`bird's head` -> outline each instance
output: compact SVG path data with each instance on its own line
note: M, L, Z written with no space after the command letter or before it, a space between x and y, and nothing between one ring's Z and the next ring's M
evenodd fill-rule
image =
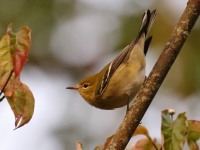
M97 80L97 76L95 75L93 75L85 78L79 83L73 86L70 86L65 89L68 89L75 90L79 91L80 95L89 103L92 104L93 100L94 102L95 95L96 85L98 81Z

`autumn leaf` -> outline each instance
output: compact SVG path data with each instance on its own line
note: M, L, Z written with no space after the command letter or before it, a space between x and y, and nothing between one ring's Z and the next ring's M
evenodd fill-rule
M4 35L6 36L3 36L0 42L0 89L2 89L5 84L5 83L8 78L10 73L13 68L12 63L12 59L10 53L10 36L8 35Z
M164 110L163 112L162 110L162 124L161 129L164 140L163 141L164 145L164 149L169 150L182 150L184 143L186 139L187 132L186 119L185 113L180 113L177 118L176 120L173 120L171 115L168 110Z
M156 150L156 149L152 143L149 139L145 138L146 139L142 139L138 141L137 142L132 149L131 147L131 150Z
M144 135L148 138L150 138L148 131L144 126L140 125L139 124L135 131L133 135L133 136L140 135Z
M31 35L30 37L31 31L27 26L26 26L22 28L16 33L13 32L12 28L12 24L10 24L7 29L7 32L10 36L10 50L13 61L13 65L15 76L19 76L20 73L24 65L28 59L28 54L30 50L31 40Z
M21 83L18 79L18 83L15 79L15 84L11 90L10 86L9 88L6 88L5 95L10 105L12 110L13 110L15 117L15 129L16 129L24 125L29 122L32 117L34 110L34 98L32 94L32 93L28 87L28 86L23 83Z
M191 150L199 150L199 148L197 144L197 140L199 140L200 136L200 121L193 120L189 120L187 121L188 125L188 136L187 138L188 144Z
M157 148L162 146L161 145L157 143L155 139L153 141L149 134L147 129L142 125L138 125L138 126L135 131L133 135L134 136L139 135L143 135L147 137L147 139L143 139L139 141L138 142L134 147L133 149L143 149L141 148L145 149L149 149L147 148L152 149L159 149Z
M12 25L9 25L7 31L6 35L3 36L0 42L0 96L4 93L4 97L0 97L1 101L5 96L9 104L10 105L15 117L15 125L16 129L20 127L29 122L32 117L34 110L34 98L31 91L30 90L25 84L20 81L19 75L24 65L24 64L27 60L27 56L29 52L30 48L30 30L28 27L24 27L16 33L15 34L12 30ZM14 74L13 72L14 69Z

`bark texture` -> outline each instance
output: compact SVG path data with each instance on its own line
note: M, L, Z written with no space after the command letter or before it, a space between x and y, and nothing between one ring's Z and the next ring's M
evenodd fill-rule
M105 150L124 150L129 141L138 125L143 117L148 108L157 92L165 78L168 72L173 64L181 49L183 45L190 33L195 23L199 16L200 12L200 0L189 0L185 9L178 23L175 27L171 35L164 48L162 53L158 59L155 65L140 91L133 104L130 108L120 126L112 138L108 146L103 149Z

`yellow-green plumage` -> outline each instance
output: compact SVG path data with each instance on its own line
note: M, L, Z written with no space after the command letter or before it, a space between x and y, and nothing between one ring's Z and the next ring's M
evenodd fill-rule
M131 44L124 48L118 56L98 73L85 78L78 84L72 87L68 87L68 89L74 89L78 90L81 96L91 105L101 109L112 109L121 107L127 105L136 95L143 83L145 79L145 70L146 66L145 55L148 49L149 45L152 39L150 38L146 40L146 36L150 28L154 21L156 15L156 11L151 12L147 10L144 15L142 20L142 24L138 35L135 41L134 40Z

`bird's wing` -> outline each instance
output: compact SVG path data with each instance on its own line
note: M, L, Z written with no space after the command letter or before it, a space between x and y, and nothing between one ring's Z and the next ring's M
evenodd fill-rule
M105 90L108 84L110 79L114 73L123 61L127 55L129 51L129 46L130 45L126 46L118 56L110 63L106 66L106 71L105 68L102 70L103 72L99 72L101 73L105 74L104 75L102 79L100 79L101 81L100 87L98 87L96 93L97 95L101 95ZM105 70L105 72L104 72L103 70Z

